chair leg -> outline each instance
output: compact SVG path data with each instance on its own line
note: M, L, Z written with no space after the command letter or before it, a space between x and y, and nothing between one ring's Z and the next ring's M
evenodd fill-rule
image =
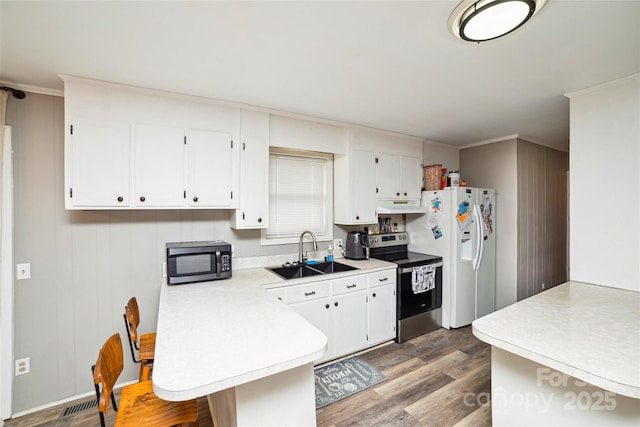
M152 367L151 363L143 361L141 363L140 369L139 380L140 382L148 380L152 379L151 378L151 373Z

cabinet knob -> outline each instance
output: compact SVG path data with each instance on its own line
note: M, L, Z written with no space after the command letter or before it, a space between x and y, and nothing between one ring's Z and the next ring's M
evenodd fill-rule
M361 218L358 216L356 216L356 220L359 220Z
M141 202L145 202L146 198L143 196L141 196L140 199Z
M329 303L328 305L327 303L325 306L326 309L329 309L330 307Z
M196 196L193 197L193 202L198 202L198 197Z
M122 196L118 196L117 199L118 202L123 202L123 200L124 200Z
M260 223L262 222L262 218L258 218L257 222L258 220L258 223Z
M405 191L404 196L407 196L407 193Z
M334 304L335 307L336 305L336 307L340 304L336 301Z
M371 295L375 298L376 297L376 293L374 293Z
M396 193L397 196L401 196L400 195L399 191L398 193Z

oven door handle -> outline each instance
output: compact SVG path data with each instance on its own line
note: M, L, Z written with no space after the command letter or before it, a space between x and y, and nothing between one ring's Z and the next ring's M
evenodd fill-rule
M412 273L413 271L413 267L408 267L406 268L400 268L399 270L400 274ZM439 263L423 264L424 265L430 265L435 267L435 268L444 266L442 262L437 262Z

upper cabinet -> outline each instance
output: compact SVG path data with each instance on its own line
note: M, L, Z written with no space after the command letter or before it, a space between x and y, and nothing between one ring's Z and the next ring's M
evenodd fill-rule
M243 110L241 114L241 126L240 179L240 191L239 208L232 213L231 220L231 227L238 229L259 229L268 227L269 200L268 196L269 170L269 114L255 111Z
M382 201L390 201L420 199L422 186L422 171L421 164L422 142L416 139L396 136L368 130L350 129L347 136L349 150L346 154L334 156L334 223L344 225L373 224L377 222L378 211Z
M135 198L133 206L140 207L150 207L163 208L180 207L185 203L184 194L185 185L184 180L185 158L184 129L176 127L143 125L135 125L135 151L134 174Z
M240 109L212 104L197 98L159 92L64 76L65 84L65 208L70 209L126 209L217 208L235 209L239 206Z
M67 158L65 175L67 182L66 191L67 209L72 201L77 206L105 207L124 206L130 206L130 184L131 130L130 123L123 121L95 119L77 116L72 127L67 127L68 131L65 145ZM71 185L72 177L76 185Z
M379 153L377 157L376 182L377 182L377 198L387 200L415 199L419 199L421 195L422 181L422 162L421 158L404 156L393 154Z
M376 178L376 172L375 153L370 151L353 149L346 155L334 155L334 223L351 225L362 224L369 224L377 222Z

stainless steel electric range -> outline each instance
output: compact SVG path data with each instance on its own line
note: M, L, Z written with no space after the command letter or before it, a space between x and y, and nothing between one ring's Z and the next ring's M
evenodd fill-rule
M404 232L376 234L369 235L370 257L397 263L397 287L396 292L397 312L396 341L400 343L441 327L442 285L442 257L407 251L409 239L408 233ZM429 286L423 286L426 282Z

